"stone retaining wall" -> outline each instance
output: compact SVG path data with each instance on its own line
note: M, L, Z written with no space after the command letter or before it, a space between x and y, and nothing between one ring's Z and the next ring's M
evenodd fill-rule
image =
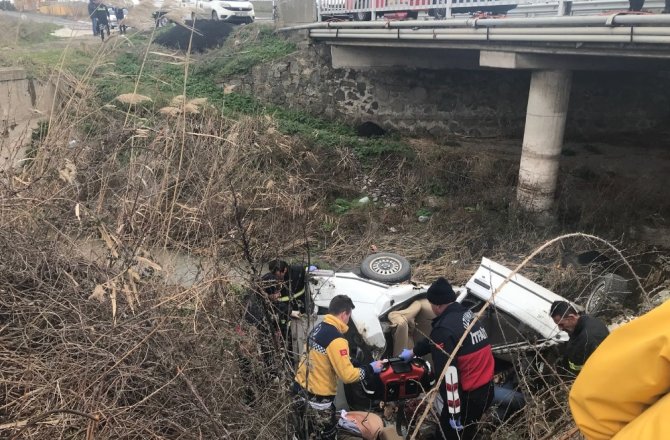
M521 137L523 133L530 77L529 71L497 70L424 70L420 69L359 71L348 69L335 69L331 67L329 46L314 44L287 58L253 68L251 75L225 85L255 96L262 101L304 111L327 118L335 118L353 123L372 121L386 128L419 134L428 133L435 135L455 134L480 137L485 136ZM575 72L566 135L570 137L590 138L630 133L655 135L670 128L670 73L596 72Z

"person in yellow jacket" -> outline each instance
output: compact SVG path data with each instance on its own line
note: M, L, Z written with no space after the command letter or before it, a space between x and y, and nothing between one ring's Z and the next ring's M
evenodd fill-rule
M381 361L374 361L368 366L357 368L351 364L348 341L343 336L348 329L348 325L354 305L351 299L345 295L337 295L330 301L328 313L323 321L314 328L308 338L308 348L299 365L293 386L294 402L294 411L297 418L296 429L299 437L329 440L336 438L337 423L334 402L338 377L345 383L358 382L370 374L380 372L382 367Z
M615 439L620 440L653 440L670 439L670 368L670 300L638 318L614 330L589 358L573 384L569 398L570 406L575 422L587 440Z

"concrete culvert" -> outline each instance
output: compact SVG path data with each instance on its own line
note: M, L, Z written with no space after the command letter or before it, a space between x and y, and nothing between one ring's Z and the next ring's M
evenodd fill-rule
M383 136L386 132L385 130L374 122L367 121L355 127L358 135L358 136L365 137Z
M201 52L207 49L220 46L237 26L229 23L209 21L196 21L191 48L192 52ZM173 28L158 36L155 41L159 44L168 47L185 51L188 49L192 31L190 28L176 24Z

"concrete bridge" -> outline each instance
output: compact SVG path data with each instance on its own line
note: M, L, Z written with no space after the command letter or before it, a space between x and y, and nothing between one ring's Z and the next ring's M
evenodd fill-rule
M542 213L550 210L553 204L570 95L573 70L670 71L670 15L617 13L606 15L542 17L536 18L458 18L431 20L318 21L317 12L324 12L313 0L289 0L283 3L279 0L279 15L283 29L304 32L310 39L330 45L333 67L354 69L405 68L444 69L522 69L531 71L531 75L517 193L520 204L530 211ZM326 4L346 7L352 0L318 0ZM497 4L505 0L493 0Z

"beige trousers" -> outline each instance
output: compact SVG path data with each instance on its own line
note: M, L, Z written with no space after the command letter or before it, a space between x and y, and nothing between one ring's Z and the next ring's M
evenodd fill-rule
M394 328L394 332L393 336L394 340L393 351L392 355L396 356L400 354L404 348L412 349L415 342L420 340L430 334L432 321L436 317L427 299L420 299L411 303L406 309L390 312L388 316L389 320Z

